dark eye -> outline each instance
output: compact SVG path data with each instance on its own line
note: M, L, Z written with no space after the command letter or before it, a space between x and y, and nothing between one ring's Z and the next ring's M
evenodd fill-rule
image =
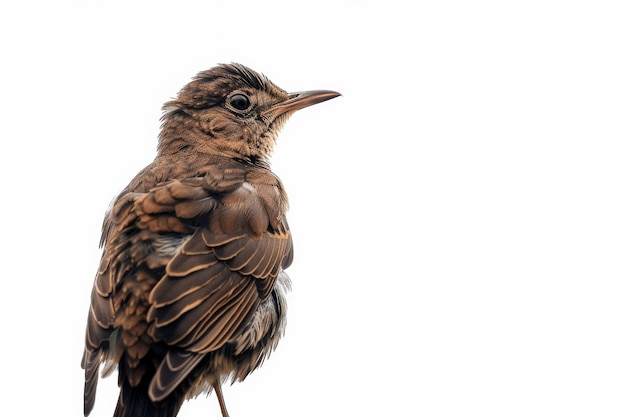
M234 108L238 110L244 110L248 109L250 105L250 101L248 97L242 94L234 94L230 99L230 105Z

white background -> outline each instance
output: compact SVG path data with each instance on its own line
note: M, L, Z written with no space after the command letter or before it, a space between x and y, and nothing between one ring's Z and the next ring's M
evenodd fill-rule
M2 229L2 401L9 415L82 415L82 372L80 362L90 291L100 254L98 243L102 218L111 199L154 157L162 105L198 72L224 62L239 62L263 73L286 90L335 89L344 96L297 113L285 127L273 159L273 170L283 179L291 199L289 218L295 241L295 261L289 272L294 282L286 336L268 362L244 382L224 390L231 416L626 416L625 191L626 15L619 1L540 1L326 2L117 2L71 1L7 2L0 6L2 150L0 154ZM112 416L118 391L114 377L101 381L93 417ZM214 395L185 403L179 416L220 416Z

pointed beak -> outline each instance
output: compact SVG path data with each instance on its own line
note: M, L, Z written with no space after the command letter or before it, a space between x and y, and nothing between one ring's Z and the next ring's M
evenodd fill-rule
M271 107L261 113L264 116L268 116L273 119L282 114L289 112L293 112L309 106L329 100L336 97L341 96L341 94L337 92L328 90L314 90L310 91L298 92L289 94L289 96L286 100Z

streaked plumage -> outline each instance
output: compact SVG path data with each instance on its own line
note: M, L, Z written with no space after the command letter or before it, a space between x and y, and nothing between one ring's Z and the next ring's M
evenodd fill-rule
M227 378L241 380L258 367L275 347L285 327L285 294L290 282L283 271L290 265L293 254L291 234L286 220L287 196L279 179L270 171L268 161L281 126L294 111L340 95L330 90L288 94L263 76L241 65L223 65L201 73L181 91L176 99L166 104L157 158L137 175L115 200L104 221L102 240L104 251L93 289L86 334L86 346L82 364L85 371L85 416L93 409L100 364L105 362L103 374L111 373L117 365L121 390L115 416L175 416L184 399L203 391L216 389L223 415L227 416L220 389L221 382Z

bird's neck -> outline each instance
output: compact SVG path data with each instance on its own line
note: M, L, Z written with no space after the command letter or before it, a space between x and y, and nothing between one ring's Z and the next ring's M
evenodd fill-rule
M243 146L239 150L229 146L229 139L208 135L198 127L193 119L181 112L172 112L164 120L159 137L158 150L158 157L165 157L169 156L177 158L181 157L185 159L202 159L213 156L231 159L248 166L269 169L269 163L265 155L249 155L243 152L248 148Z

